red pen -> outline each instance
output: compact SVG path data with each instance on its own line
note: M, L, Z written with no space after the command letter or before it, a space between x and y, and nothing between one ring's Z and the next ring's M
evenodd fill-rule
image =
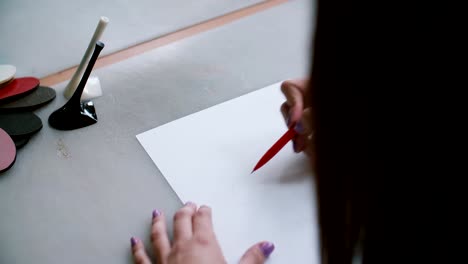
M256 165L251 173L255 172L257 170L263 166L279 152L290 140L294 139L294 138L297 134L295 130L293 124L288 130L268 151L263 155Z

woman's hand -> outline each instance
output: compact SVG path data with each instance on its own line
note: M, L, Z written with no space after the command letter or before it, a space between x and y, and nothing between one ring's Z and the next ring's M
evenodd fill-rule
M152 249L156 257L156 263L161 264L197 264L226 263L226 262L213 230L211 210L208 206L202 206L199 208L193 203L189 202L176 212L174 219L174 231L173 244L170 243L166 229L165 216L157 210L153 211L153 216L151 234ZM239 263L244 264L262 264L274 249L274 245L267 242L263 242L254 245L244 254ZM150 264L152 263L145 250L143 243L139 239L132 237L131 242L134 259L136 264Z
M293 141L293 147L295 152L298 153L304 151L307 155L311 155L313 150L312 146L313 142L312 138L313 130L310 103L309 105L308 97L309 79L296 79L294 80L290 80L284 81L281 85L281 89L286 98L286 102L281 105L281 111L288 127L294 126L294 128L298 134Z

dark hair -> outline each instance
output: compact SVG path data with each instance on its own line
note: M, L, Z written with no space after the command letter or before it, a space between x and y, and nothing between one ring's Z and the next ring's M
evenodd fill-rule
M378 183L375 163L370 161L369 152L369 100L366 92L356 85L353 70L355 61L351 56L356 53L352 40L356 37L350 35L353 31L351 12L351 1L331 0L319 0L310 86L308 99L313 111L315 150L315 168L317 176L318 209L323 263L351 263L356 248L359 244L363 263L370 261L371 241L379 236L382 225L377 213L378 195L375 191Z

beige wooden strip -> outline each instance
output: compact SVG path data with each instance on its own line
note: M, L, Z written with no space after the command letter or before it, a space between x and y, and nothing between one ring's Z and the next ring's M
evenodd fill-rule
M275 6L279 5L288 1L289 0L269 0L214 18L185 28L130 47L99 58L96 63L94 69L99 68L119 62L140 54L171 43L209 30L229 23L254 14ZM73 74L76 70L77 66L49 75L40 80L41 85L46 86L51 86L70 79Z

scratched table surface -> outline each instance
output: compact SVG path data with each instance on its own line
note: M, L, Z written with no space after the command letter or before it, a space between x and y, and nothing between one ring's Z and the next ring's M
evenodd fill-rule
M57 85L58 96L54 102L36 112L44 123L44 128L19 152L15 166L0 177L0 263L132 263L128 239L133 235L144 239L148 246L151 211L155 208L165 211L169 219L182 204L134 136L139 133L290 77L303 76L308 72L309 40L312 24L310 3L306 0L298 0L289 2L223 26L168 45L98 70L93 73L100 78L104 92L103 96L94 100L99 120L94 126L72 131L58 131L48 127L47 117L65 102L61 94L66 83Z

